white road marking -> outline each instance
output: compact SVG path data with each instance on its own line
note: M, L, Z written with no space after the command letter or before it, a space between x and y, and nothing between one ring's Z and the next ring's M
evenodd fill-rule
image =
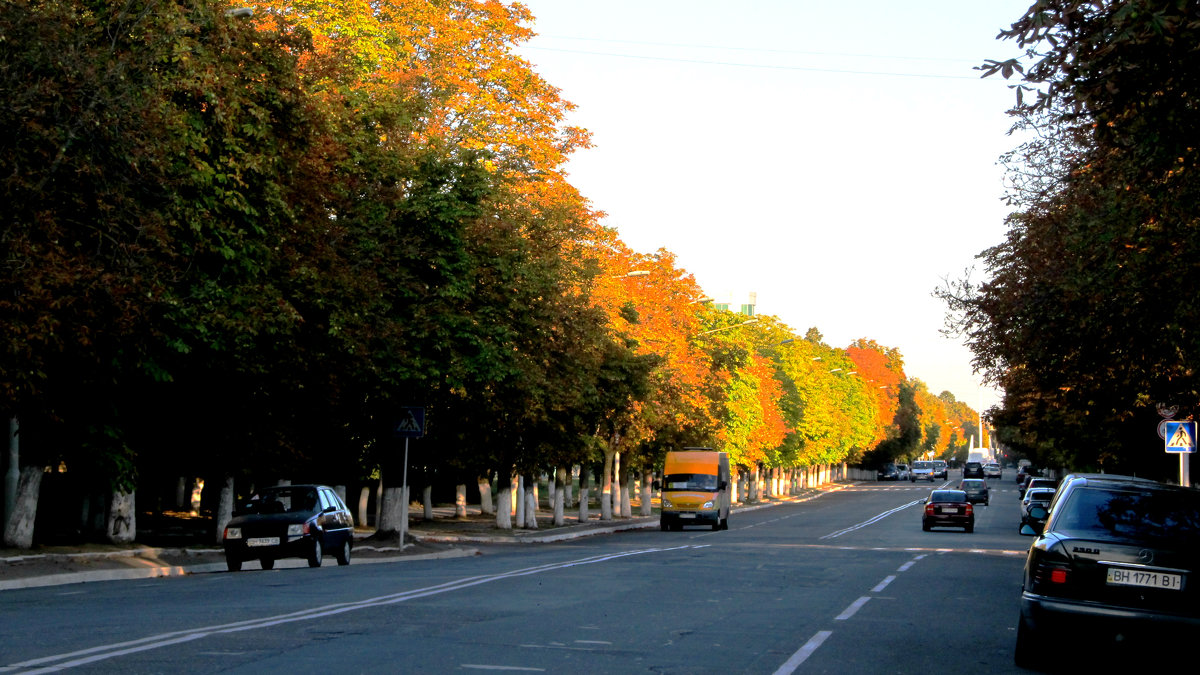
M863 596L855 601L834 619L840 621L844 621L849 619L863 606L870 600L870 596Z
M467 669L492 670L505 671L517 671L540 672L546 672L543 668L508 666L492 665L476 664L461 664L460 667Z
M161 648L215 635L245 631L304 621L403 602L410 600L473 587L490 582L614 560L629 556L685 550L699 547L692 545L643 549L611 554L604 554L558 563L552 563L490 575L468 577L428 587L352 602L317 607L286 614L166 633L113 644L102 645L72 652L42 657L0 667L0 673L27 668L42 668L26 671L26 675L54 672L59 670L87 665L124 655Z
M803 646L775 671L774 675L789 675L795 671L832 633L832 631L821 631L816 634Z
M896 575L889 575L882 581L872 589L872 592L878 593L884 590L890 583L896 579Z
M901 511L921 502L919 499L908 503L876 515L867 520L847 528L820 537L821 540L839 537L844 534L857 530L877 522L893 514Z

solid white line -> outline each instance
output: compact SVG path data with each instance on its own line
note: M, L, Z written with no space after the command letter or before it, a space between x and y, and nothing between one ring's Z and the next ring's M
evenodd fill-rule
M896 576L892 575L889 575L880 583L872 589L872 592L880 592L886 588L890 583L896 579Z
M864 605L870 600L870 596L863 596L858 599L839 615L834 619L840 621L844 621L850 618Z
M863 522L823 536L819 539L826 539L835 538L877 522L893 514L908 508L916 504L921 503L919 499L879 514Z
M474 664L461 664L460 667L467 669L494 670L505 671L518 671L545 672L544 668L525 667L492 665Z
M832 631L821 631L816 634L803 646L775 671L774 675L789 675L795 671L832 633Z

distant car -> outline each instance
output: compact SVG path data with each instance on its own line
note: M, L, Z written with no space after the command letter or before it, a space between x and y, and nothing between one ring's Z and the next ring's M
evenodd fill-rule
M923 480L934 481L934 466L932 462L926 461L919 461L914 463L909 476L910 482L915 482L918 480Z
M964 464L963 473L963 478L986 478L982 463L977 461L969 461Z
M877 470L877 481L883 481L887 480L894 481L899 480L899 471L896 465L892 463L886 463Z
M1025 495L1028 490L1039 488L1050 488L1052 489L1057 487L1057 482L1053 479L1036 477L1030 479L1023 485L1018 487L1019 498L1023 500Z
M1043 526L1045 518L1036 518L1031 515L1032 508L1039 507L1048 512L1056 491L1052 488L1038 487L1026 491L1021 504L1021 520L1020 527L1031 525L1038 527Z
M990 490L986 480L975 478L970 479L964 479L960 482L959 489L963 490L966 494L967 501L971 503L982 503L986 506L990 501Z
M896 465L898 472L898 480L906 480L910 479L911 475L910 469L907 464L898 464Z
M935 479L941 479L943 480L948 479L948 472L949 468L947 462L943 460L933 460L934 468L935 468L934 475Z
M985 478L991 478L1000 479L1003 477L1001 464L994 462L984 464Z
M1140 655L1160 654L1187 643L1200 627L1200 546L1200 490L1159 483L1145 479L1107 474L1075 474L1064 477L1044 527L1030 547L1025 563L1014 657L1017 666L1044 668L1047 657L1062 652L1064 636L1080 636L1089 640L1086 650L1096 650L1102 640L1122 635ZM1034 507L1032 516L1048 515ZM1149 643L1138 649L1139 638Z
M938 489L932 491L925 501L922 519L922 527L923 531L929 531L934 527L962 527L967 534L973 532L974 522L974 515L973 506L967 499L967 494L962 490Z
M321 485L284 485L262 489L253 498L238 505L233 518L224 529L223 540L228 571L239 571L245 561L258 559L263 569L272 569L276 560L282 558L305 558L310 567L320 567L326 552L332 552L339 565L349 565L353 543L353 520L348 508L332 488Z

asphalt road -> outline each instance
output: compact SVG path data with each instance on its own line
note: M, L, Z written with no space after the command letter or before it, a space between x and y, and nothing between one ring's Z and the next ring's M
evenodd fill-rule
M931 484L868 483L805 502L734 514L728 530L634 531L555 544L485 547L478 557L405 563L226 573L9 591L0 596L0 672L39 672L39 668L121 673L401 672L696 673L833 673L1018 672L1012 663L1022 563L1030 539L1017 534L1017 495L1010 471L1009 480L995 481L991 507L978 507L975 532L920 529L920 503Z

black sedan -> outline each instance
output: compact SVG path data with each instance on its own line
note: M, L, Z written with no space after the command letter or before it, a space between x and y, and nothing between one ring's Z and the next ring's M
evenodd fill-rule
M983 503L986 507L990 502L990 490L987 483L984 479L973 478L969 479L963 479L960 483L959 488L965 492L967 501L973 504L978 503Z
M227 566L230 571L239 571L244 561L259 560L263 569L272 569L277 558L305 558L310 567L319 567L322 563L325 552L333 552L339 565L349 565L353 540L353 519L345 504L333 489L322 485L285 485L263 489L249 500L240 504L233 518L225 528L223 538Z
M962 490L941 489L933 490L925 501L924 510L922 518L922 529L929 532L932 527L962 527L967 534L973 532L974 526L974 506L968 501L966 492Z
M1112 645L1146 640L1150 648L1137 653L1165 653L1200 631L1200 502L1200 490L1159 483L1145 479L1104 474L1076 474L1065 477L1040 534L1034 526L1023 532L1038 535L1028 553L1024 572L1015 655L1017 666L1038 668L1063 640L1110 641ZM1041 507L1034 507L1031 516L1046 515Z

